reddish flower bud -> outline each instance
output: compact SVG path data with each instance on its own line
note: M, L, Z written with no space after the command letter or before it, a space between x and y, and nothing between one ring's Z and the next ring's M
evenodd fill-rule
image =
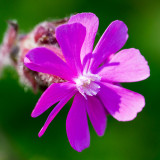
M24 58L28 51L36 47L38 47L42 46L47 48L51 50L55 53L62 59L64 60L64 58L58 43L55 36L55 31L56 27L67 22L69 18L65 18L65 19L48 22L43 22L39 24L29 33L25 35L18 35L17 31L18 31L18 24L12 21L9 21L9 27L4 38L3 44L2 45L0 49L0 68L6 64L7 64L11 65L15 67L20 77L20 81L24 84L28 86L32 87L35 92L39 89L45 89L52 83L59 83L64 81L64 80L56 76L48 74L35 72L31 70L24 66Z

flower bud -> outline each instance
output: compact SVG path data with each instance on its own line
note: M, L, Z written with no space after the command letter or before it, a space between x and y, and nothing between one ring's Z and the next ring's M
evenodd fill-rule
M39 47L45 47L51 50L58 56L62 59L64 60L64 58L62 52L56 39L55 32L56 27L67 22L69 18L64 18L66 19L52 21L48 22L48 21L43 22L37 25L30 33L22 35L23 34L18 34L18 24L12 21L9 21L9 26L0 49L0 67L1 69L5 62L5 64L14 66L18 73L20 78L21 83L25 85L33 88L34 92L36 92L38 88L39 89L46 89L50 84L64 82L64 80L59 77L52 75L43 73L39 73L31 70L24 66L24 58L28 51L34 48Z

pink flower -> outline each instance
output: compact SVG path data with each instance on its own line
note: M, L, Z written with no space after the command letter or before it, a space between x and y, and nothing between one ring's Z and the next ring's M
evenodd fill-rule
M54 104L59 102L50 114L38 136L42 136L50 123L67 102L74 96L73 103L67 117L66 126L67 136L72 147L79 152L90 146L90 137L87 119L87 113L96 133L100 136L104 135L107 121L107 114L109 114L119 121L128 121L133 120L146 104L143 96L135 92L126 89L120 86L119 83L140 81L146 79L150 74L149 68L147 62L137 49L132 48L119 51L127 41L128 36L127 32L128 30L126 25L121 21L117 20L111 23L102 36L93 51L94 40L97 32L99 22L97 17L92 13L81 13L71 17L68 23L60 26L56 30L56 38L62 50L65 60L65 62L52 51L43 47L34 49L28 52L24 60L26 66L32 70L39 72L52 74L60 77L66 81L62 83L55 83L49 86L49 87L42 95L32 113L32 117L37 117Z

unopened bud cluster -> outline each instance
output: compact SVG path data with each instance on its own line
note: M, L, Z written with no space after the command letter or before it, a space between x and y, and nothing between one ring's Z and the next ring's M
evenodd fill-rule
M55 36L55 31L56 27L62 24L64 24L68 21L68 17L64 19L58 20L48 22L48 21L43 22L37 25L30 33L26 34L19 34L18 25L15 21L8 21L8 28L4 36L3 42L2 43L0 47L0 73L6 65L10 65L14 67L19 75L19 76L21 83L32 88L33 88L34 92L35 92L39 89L45 90L50 84L63 82L64 80L57 76L38 72L32 71L26 67L24 65L24 58L28 51L34 48L43 46L53 51L62 59L64 60L64 58L58 43Z

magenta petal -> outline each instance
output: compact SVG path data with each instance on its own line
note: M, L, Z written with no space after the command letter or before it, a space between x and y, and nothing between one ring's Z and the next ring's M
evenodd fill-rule
M102 68L100 72L98 73L102 78L103 81L122 82L134 82L143 80L149 77L150 73L149 67L147 62L145 59L137 49L132 48L130 49L125 49L121 51L114 55L109 63L101 67Z
M73 23L75 24L68 24L62 25L58 27L57 26L56 33L56 37L59 44L61 48L67 64L73 69L76 74L81 73L82 71L82 66L80 58L81 47L82 47L86 34L86 29L82 24L78 23Z
M24 62L25 66L34 71L46 73L55 75L67 80L71 80L71 79L73 76L73 74L71 70L62 59L61 59L52 51L46 48L42 47L38 48L36 48L29 51L24 59Z
M49 86L42 95L38 101L32 113L32 117L36 117L43 113L44 112L50 107L54 104L61 100L61 99L65 97L72 92L75 88L76 87L72 84L68 82L63 82L65 83L55 83Z
M143 96L137 93L126 89L118 86L106 83L102 83L101 85L101 89L98 94L99 97L103 103L109 113L116 119L120 121L129 121L134 119L137 115L137 113L141 111L145 105L145 100Z
M66 124L66 129L68 138L70 143L73 148L79 152L80 152L86 148L89 147L90 143L90 136L88 124L87 120L87 116L86 107L87 101L80 93L76 94L72 105L67 117Z
M98 17L95 14L91 13L81 13L74 15L70 18L68 23L80 23L84 26L86 27L86 35L85 40L82 47L81 52L81 61L82 63L84 58L88 53L92 53L93 47L94 42L96 34L98 29L99 21Z
M40 131L38 135L39 135L40 138L44 133L49 125L55 117L64 106L72 97L75 93L76 91L75 90L70 93L57 104L48 117L44 125Z
M105 129L106 129L107 119L106 112L103 105L98 98L94 96L95 97L88 96L87 99L88 103L87 107L87 111L89 116L89 118L97 134L100 136L104 135Z
M113 22L112 22L103 34L96 46L93 52L94 58L92 62L91 68L93 72L105 59L106 59L110 57L111 54L115 53L121 49L124 45L126 42L128 38L128 30L127 26L121 21L117 20Z

